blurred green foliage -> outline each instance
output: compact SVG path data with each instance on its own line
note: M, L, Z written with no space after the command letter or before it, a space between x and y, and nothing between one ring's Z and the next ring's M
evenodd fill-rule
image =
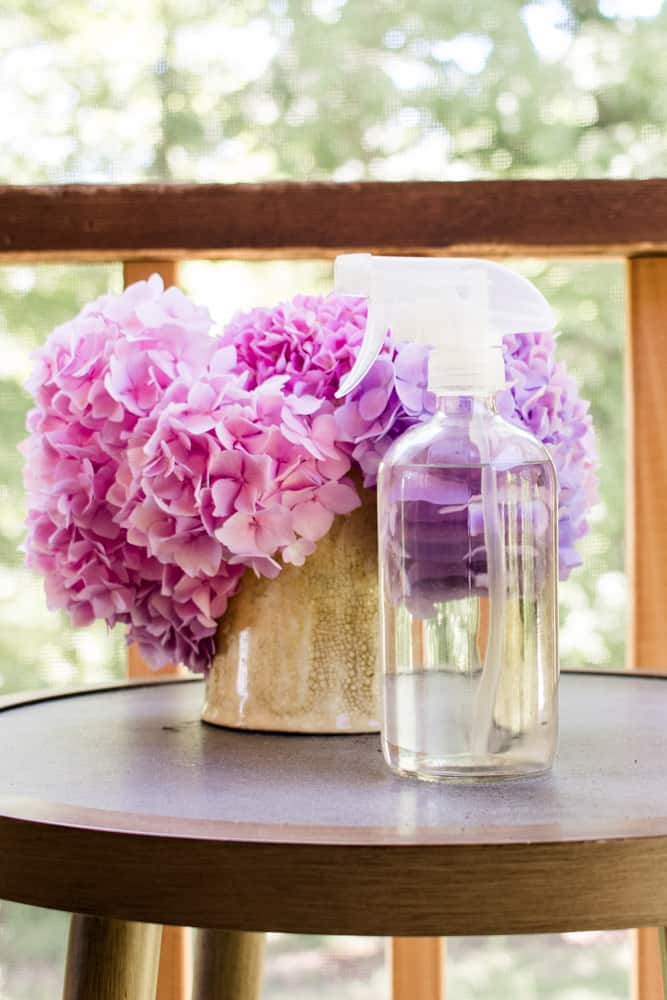
M210 0L62 0L6 0L0 11L0 83L4 96L0 176L14 182L78 180L225 180L389 177L406 178L645 176L663 172L667 141L665 91L667 62L663 57L667 15L661 0L463 0L449 4L433 0L343 0L247 0L229 5Z

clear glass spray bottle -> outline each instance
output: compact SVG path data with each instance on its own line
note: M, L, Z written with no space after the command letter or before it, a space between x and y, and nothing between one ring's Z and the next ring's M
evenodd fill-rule
M495 409L495 393L505 385L501 338L508 333L552 329L553 317L546 301L532 284L507 268L486 261L346 255L337 259L336 284L338 291L369 296L369 315L364 344L340 393L351 391L374 360L389 327L395 341L421 342L432 347L429 362L429 387L437 399L434 416L398 438L383 459L378 478L378 510L384 714L382 740L385 759L394 770L429 780L517 777L543 772L551 765L557 745L558 631L557 606L557 482L555 468L543 443L500 418Z

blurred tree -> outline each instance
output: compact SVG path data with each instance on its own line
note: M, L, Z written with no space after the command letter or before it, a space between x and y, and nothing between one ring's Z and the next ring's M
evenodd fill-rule
M443 5L440 0L378 0L371 16L365 0L253 0L221 5L211 0L148 0L139 6L127 0L68 0L55 6L42 0L9 0L0 12L0 82L5 99L0 110L4 140L0 156L0 177L13 182L48 180L229 180L267 178L420 176L441 179L494 176L644 176L665 171L667 109L661 98L667 78L667 62L662 58L667 12L658 0L537 0Z

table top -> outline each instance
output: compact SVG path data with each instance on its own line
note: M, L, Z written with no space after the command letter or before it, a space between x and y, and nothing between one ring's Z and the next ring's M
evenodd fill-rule
M561 684L561 750L551 775L510 782L433 785L393 775L384 764L377 736L300 736L239 732L207 726L198 720L204 692L199 681L140 684L19 701L0 709L0 897L67 910L186 925L318 933L402 934L480 934L651 925L667 922L667 677L565 673Z

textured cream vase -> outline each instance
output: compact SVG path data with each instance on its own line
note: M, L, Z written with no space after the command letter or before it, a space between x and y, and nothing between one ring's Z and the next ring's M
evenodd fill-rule
M363 506L347 516L340 516L302 567L287 565L275 580L258 578L249 570L220 623L216 639L217 653L209 676L202 719L210 723L237 728L308 733L371 732L379 729L379 699L377 525L375 492L362 491Z

